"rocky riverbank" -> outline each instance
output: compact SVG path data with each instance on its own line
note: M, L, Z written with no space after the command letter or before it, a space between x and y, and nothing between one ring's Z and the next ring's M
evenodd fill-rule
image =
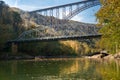
M21 53L20 52L18 56L18 54L16 55L8 55L10 54L6 55L0 56L0 60L24 60L28 59L37 60L45 59L58 58L82 58L95 59L102 59L107 60L120 59L120 52L115 54L112 54L106 53L97 52L86 56L32 56ZM5 53L4 52L4 54L5 54Z
M120 52L115 54L103 53L98 52L92 55L86 56L84 56L85 58L98 59L120 59Z

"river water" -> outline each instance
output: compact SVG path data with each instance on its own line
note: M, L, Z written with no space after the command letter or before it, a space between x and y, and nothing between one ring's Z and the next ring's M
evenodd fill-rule
M82 59L75 58L73 59L56 59L42 60L38 61L32 60L28 60L10 61L0 61L0 80L120 80L120 60L112 61L100 60Z

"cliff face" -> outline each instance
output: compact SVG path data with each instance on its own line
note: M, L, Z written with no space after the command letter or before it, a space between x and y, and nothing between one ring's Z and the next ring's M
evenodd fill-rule
M73 35L77 35L92 34L97 34L97 33L99 29L100 28L97 28L95 24L89 24L75 21L69 20L69 21L58 19L54 17L52 17L53 21L52 19L53 23L53 26L50 26L51 18L48 16L46 17L42 15L36 13L32 14L29 13L16 8L12 8L12 10L18 12L20 14L23 21L23 24L26 29L37 28L35 27L40 28L44 28L44 31L46 28L48 32L51 32L53 33L51 34L58 35L70 35L68 36ZM50 34L52 33L50 33L48 33Z

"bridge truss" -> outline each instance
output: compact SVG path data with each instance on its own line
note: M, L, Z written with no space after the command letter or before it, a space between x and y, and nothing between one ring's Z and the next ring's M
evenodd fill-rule
M42 14L40 15L46 16L57 17L55 18L62 19L69 20L76 15L83 11L87 9L95 6L100 5L100 1L98 0L84 0L84 1L72 3L58 6L51 7L43 9L33 11L29 12L33 14L35 13Z

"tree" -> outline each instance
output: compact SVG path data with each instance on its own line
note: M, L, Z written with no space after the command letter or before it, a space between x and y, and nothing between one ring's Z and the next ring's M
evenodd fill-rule
M117 52L120 51L120 4L119 0L99 0L101 1L101 5L102 5L100 9L97 13L96 15L99 23L98 24L99 26L103 26L102 27L100 31L103 35L101 41L100 39L99 46L100 48L104 48L108 50L112 53L116 53L117 50Z
M4 3L0 4L0 51L4 51L5 46L6 47L5 43L9 40L15 39L18 35L19 34L23 31L24 28L22 26L22 20L19 13L12 11L12 10L8 5L3 2Z

